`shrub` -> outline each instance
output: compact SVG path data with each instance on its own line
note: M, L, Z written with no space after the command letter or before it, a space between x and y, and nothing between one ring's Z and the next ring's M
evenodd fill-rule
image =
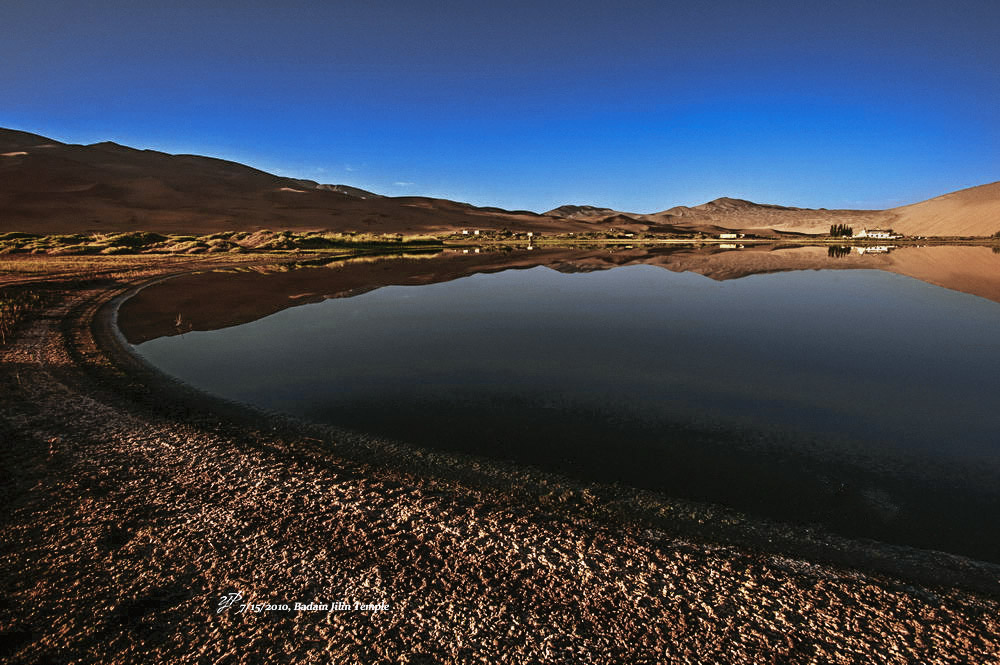
M168 239L166 236L154 233L146 232L131 232L108 237L105 241L109 246L135 249L162 242Z

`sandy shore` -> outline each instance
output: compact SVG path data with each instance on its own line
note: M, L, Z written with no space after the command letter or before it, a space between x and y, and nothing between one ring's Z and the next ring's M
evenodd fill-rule
M108 281L78 288L25 325L0 352L0 466L3 539L0 549L0 661L25 663L158 662L223 663L717 663L987 663L1000 659L998 568L955 557L757 524L727 513L607 488L588 488L548 476L465 458L451 458L252 412L195 394L151 371L122 349L111 326L115 303L132 285ZM219 612L220 596L234 591L243 598ZM328 604L332 610L293 610L296 603ZM355 609L355 602L388 606L379 610ZM268 602L288 609L253 611Z

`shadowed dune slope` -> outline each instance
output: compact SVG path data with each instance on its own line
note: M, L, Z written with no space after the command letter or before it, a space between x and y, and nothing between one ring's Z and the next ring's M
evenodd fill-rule
M173 155L151 150L139 150L108 142L84 146L66 144L29 133L0 129L0 232L64 233L144 230L171 233L198 234L237 230L273 229L350 231L382 233L428 233L470 228L552 231L588 229L583 223L570 223L522 211L514 213L428 197L385 197L344 185L323 185L313 181L281 177L234 162L193 155Z

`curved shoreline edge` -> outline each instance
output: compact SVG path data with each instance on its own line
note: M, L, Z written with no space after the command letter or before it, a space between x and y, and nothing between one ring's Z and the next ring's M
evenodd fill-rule
M116 309L129 293L164 275L81 290L26 325L3 351L1 425L9 512L2 523L11 536L2 549L5 589L11 599L0 611L7 652L27 662L40 661L58 647L82 657L99 645L124 663L138 655L195 662L205 655L225 656L238 635L272 647L290 634L311 633L317 653L336 654L345 662L468 662L474 654L491 654L498 663L566 659L583 646L593 654L641 662L692 648L728 662L752 662L765 653L829 653L830 644L887 639L881 629L866 636L852 621L898 621L943 611L921 637L895 635L904 653L935 663L995 652L1000 644L1000 567L951 555L841 538L813 530L752 520L719 508L678 501L622 487L599 487L483 459L432 452L266 413L200 393L150 367L130 350L115 326ZM215 612L216 597L229 589L264 600L308 601L352 594L360 601L388 601L396 610L378 619L365 612L328 615L293 614L265 624ZM857 653L839 662L872 662L869 654ZM375 636L385 640L383 652L369 642ZM765 615L779 610L791 623ZM832 628L814 620L834 618Z

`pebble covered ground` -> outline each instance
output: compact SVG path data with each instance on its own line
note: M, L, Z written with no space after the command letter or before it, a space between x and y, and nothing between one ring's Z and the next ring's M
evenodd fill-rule
M0 352L0 581L0 663L643 663L1000 663L1000 600L988 593L917 583L740 546L708 543L628 522L618 524L533 503L513 494L431 480L339 456L337 441L322 442L254 425L223 422L192 406L152 409L145 389L98 379L119 372L90 330L107 288L91 287L69 295L27 324ZM220 599L232 592L233 605L220 610Z

